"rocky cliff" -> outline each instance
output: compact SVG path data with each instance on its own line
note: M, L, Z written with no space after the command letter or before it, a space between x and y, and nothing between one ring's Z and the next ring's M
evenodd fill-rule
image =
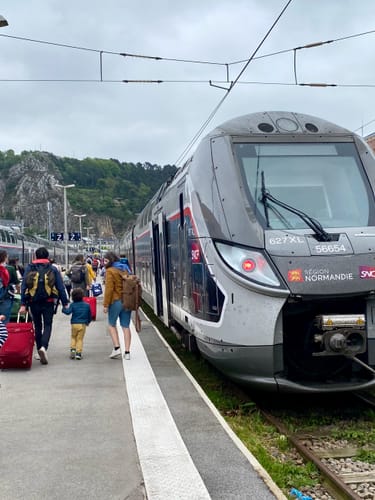
M60 232L64 231L64 190L55 184L66 185L54 161L54 157L51 153L33 152L22 155L18 163L1 172L0 185L0 217L4 219L13 219L19 222L23 227L39 233L45 235L50 231ZM91 227L90 234L106 238L113 236L113 232L110 218L96 215L93 208L92 212L82 220L82 234L86 236L85 227ZM82 214L79 209L73 212L69 202L69 189L67 189L67 215L68 231L79 231L79 217L74 217L74 213Z

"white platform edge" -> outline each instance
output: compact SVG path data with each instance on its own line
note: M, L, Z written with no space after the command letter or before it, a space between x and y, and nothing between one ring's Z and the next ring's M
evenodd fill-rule
M132 321L130 327L132 336L131 347L131 361L122 360L125 380L133 425L133 429L148 500L164 500L168 499L191 500L207 500L211 498L198 471L195 466L182 439L158 384L152 369ZM124 341L121 328L118 324L119 335L122 352L124 352Z
M287 498L268 473L237 436L204 392L201 387L186 368L165 340L157 328L152 323L143 311L144 316L152 325L158 336L182 370L189 379L205 402L229 436L244 455L258 474L263 480L270 490L275 496L277 500L287 500Z

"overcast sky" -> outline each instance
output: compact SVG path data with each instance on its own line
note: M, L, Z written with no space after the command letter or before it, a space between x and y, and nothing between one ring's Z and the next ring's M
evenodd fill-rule
M2 0L0 13L9 21L9 26L0 28L0 151L44 150L59 156L113 158L123 162L148 162L161 165L174 164L227 92L209 85L210 80L223 87L229 71L229 80L235 80L269 29L287 4L287 0L104 0ZM302 112L324 118L364 135L375 131L375 122L361 129L363 125L375 119L375 67L374 60L375 32L356 37L351 36L375 30L375 0L292 0L257 54L258 59L251 62L203 132L202 137L223 121L256 111L279 110ZM295 85L293 48L320 41L350 38L310 49L296 51L297 83L335 83L338 87L314 88ZM164 60L120 56L119 53L158 56ZM125 80L162 80L166 83L120 83ZM185 63L169 59L201 61L220 64ZM69 82L17 81L13 80L76 80ZM31 39L51 43L41 44L10 37ZM62 44L91 50L64 48L53 44ZM283 54L258 58L285 49Z

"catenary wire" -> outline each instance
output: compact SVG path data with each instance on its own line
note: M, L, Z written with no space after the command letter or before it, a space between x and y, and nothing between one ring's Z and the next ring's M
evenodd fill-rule
M354 132L356 132L362 129L362 133L363 133L363 129L369 125L375 122L375 119L373 119L368 122L362 125L353 131Z
M363 36L375 33L375 29L366 31L337 38L320 42L309 43L305 45L261 55L257 56L253 56L252 60L275 56L292 51L294 51L294 73L295 83L271 82L237 82L245 84L272 85L293 85L317 87L342 87L373 88L375 85L369 84L330 84L298 83L296 71L296 54L297 50L312 48L349 39ZM96 49L80 46L47 41L5 34L0 34L2 37L43 44L78 50L98 53L105 54L119 55L125 57L137 57L141 58L176 62L200 64L228 66L245 62L246 60L240 60L227 63L222 63L215 61L205 61L190 59L171 58L130 53L110 51ZM168 80L104 80L101 78L100 80L92 79L0 79L0 82L64 82L113 83L206 83L206 81ZM367 123L356 129L355 132L369 125L375 121L375 119ZM230 83L228 80L224 82L216 82L226 84ZM215 86L210 79L210 85Z
M215 107L208 117L180 155L176 160L175 165L178 165L190 150L193 146L209 123L213 118L236 84L256 54L270 34L288 7L293 0L288 0L284 7L271 26L268 30L263 38L245 64L235 79L226 92L226 93Z
M247 59L240 60L229 62L207 61L194 59L188 59L174 58L159 56L154 56L143 54L130 53L126 52L110 51L106 50L61 43L18 36L5 34L0 34L0 37L19 40L29 42L42 44L71 49L111 55L116 55L126 57L149 59L160 61L165 61L198 64L202 64L223 66L227 66L245 63ZM281 50L253 57L253 60L265 58L290 52L299 50L312 48L349 39L363 36L375 33L375 30L371 30L362 32L324 41L314 42L300 46Z
M232 88L226 88L218 85L230 84L233 87L233 81L229 82L225 80L175 80L127 79L123 80L97 79L76 79L72 78L62 79L12 79L0 78L0 83L31 83L35 82L46 83L89 83L102 84L106 83L147 84L174 84L178 83L185 84L208 84L228 91ZM334 83L312 82L277 82L255 81L238 81L237 84L242 85L253 85L276 86L300 86L319 87L323 88L328 87L355 88L375 88L375 84L348 84ZM356 130L368 125L367 123Z

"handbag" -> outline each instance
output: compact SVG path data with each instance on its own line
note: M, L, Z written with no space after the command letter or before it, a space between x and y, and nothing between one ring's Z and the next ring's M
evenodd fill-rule
M91 290L94 297L96 297L102 294L103 293L102 286L100 283L94 282L92 285Z

